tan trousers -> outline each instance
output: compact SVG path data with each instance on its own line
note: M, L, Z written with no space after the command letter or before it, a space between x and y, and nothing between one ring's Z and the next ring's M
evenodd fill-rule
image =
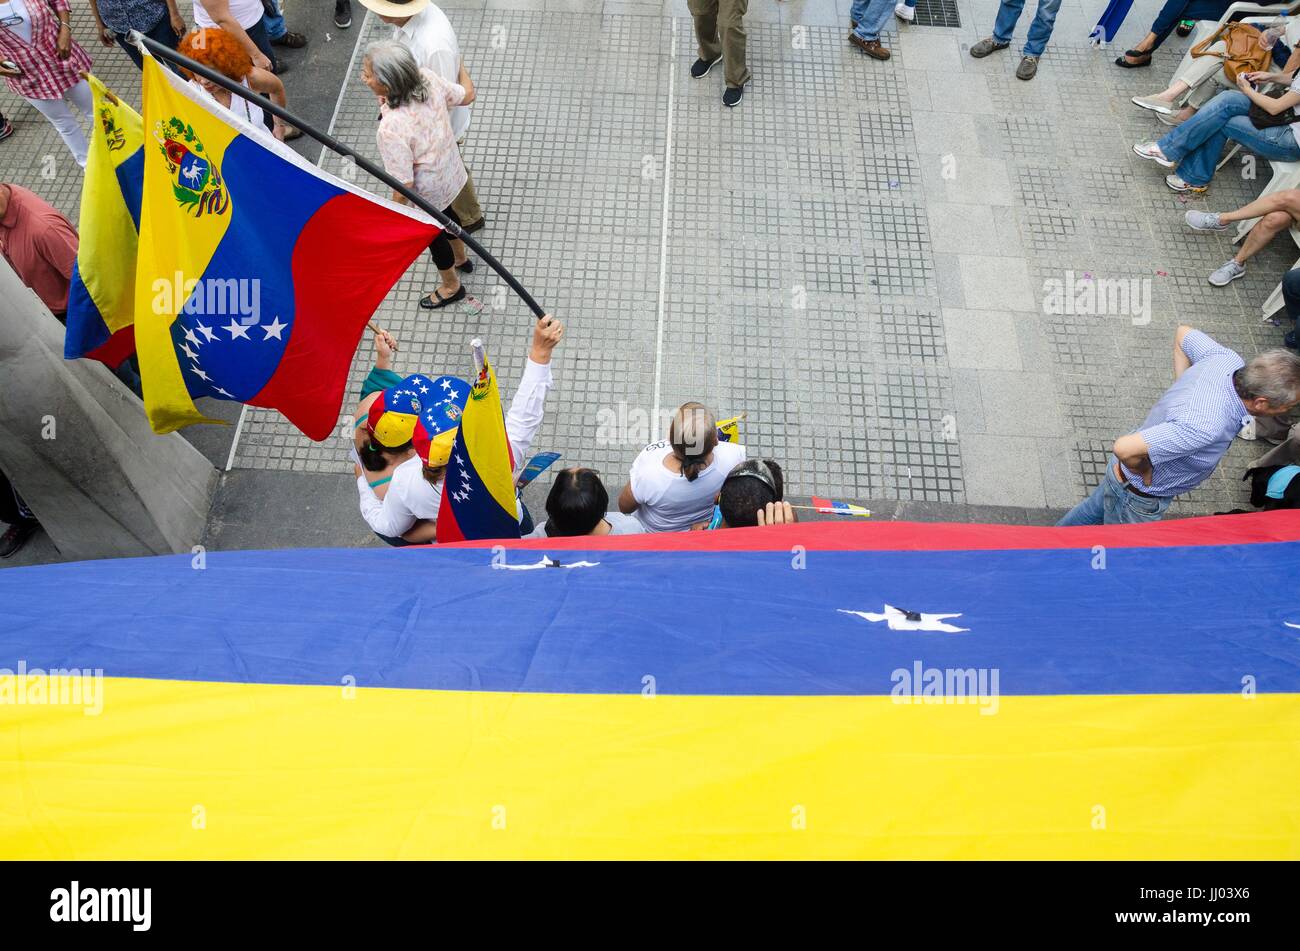
M483 218L483 213L478 200L470 171L466 165L467 182L450 206L463 226L473 225Z
M746 41L743 18L747 10L748 0L688 0L688 7L693 17L700 58L712 63L720 54L724 59L726 85L730 87L742 87L752 78L745 59Z

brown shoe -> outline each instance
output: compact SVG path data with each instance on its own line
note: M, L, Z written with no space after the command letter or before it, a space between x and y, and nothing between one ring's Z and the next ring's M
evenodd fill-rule
M883 61L889 59L891 55L890 50L882 46L879 40L863 40L854 33L849 34L849 42L856 46L868 55L875 59Z

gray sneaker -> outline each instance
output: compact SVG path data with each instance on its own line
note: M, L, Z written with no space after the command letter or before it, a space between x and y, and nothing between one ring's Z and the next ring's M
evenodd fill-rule
M1227 285L1232 281L1245 275L1246 271L1245 267L1234 260L1230 260L1213 272L1208 279L1210 284L1217 287L1222 287Z
M1009 47L1009 42L1001 42L992 37L987 37L978 41L970 47L969 53L973 57L978 58L982 58L992 53Z
M1229 230L1229 225L1221 223L1219 213L1210 213L1196 210L1186 212L1185 217L1186 224L1194 230L1206 232L1223 232Z
M1018 66L1015 73L1016 77L1021 80L1032 80L1036 74L1038 67L1039 57L1035 56L1025 55Z

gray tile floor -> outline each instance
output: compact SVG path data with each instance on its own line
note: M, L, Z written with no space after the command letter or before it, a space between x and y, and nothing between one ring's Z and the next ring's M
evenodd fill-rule
M1234 164L1220 173L1207 201L1181 202L1128 147L1158 130L1127 98L1162 87L1184 46L1172 40L1150 70L1122 71L1086 42L1097 4L1065 0L1038 78L1029 84L1014 79L1015 50L976 62L965 50L991 26L995 0L958 0L961 28L908 25L884 38L895 57L882 65L845 44L846 0L752 1L747 22L753 81L739 110L722 108L720 75L693 82L686 71L696 52L683 0L455 0L445 5L480 91L466 152L491 224L478 236L569 328L539 445L601 470L616 491L638 446L658 436L664 415L686 399L702 399L724 416L746 411L745 443L785 464L794 493L944 505L1059 508L1070 505L1099 479L1109 441L1136 426L1170 378L1172 328L1187 321L1248 355L1280 341L1281 330L1260 323L1259 305L1297 253L1283 238L1228 289L1210 288L1203 277L1231 254L1226 239L1188 233L1180 222L1186 207L1236 207L1263 187ZM401 370L464 371L470 337L482 336L496 357L507 395L521 372L530 325L526 310L483 268L466 281L478 304L430 318L415 306L435 275L423 259L391 293L376 318L401 339ZM5 93L2 108L19 122L20 134L0 146L0 175L32 186L70 213L76 209L78 176L43 119ZM326 474L346 471L342 438L314 445L272 412L249 410L239 431L235 469ZM1240 472L1264 447L1238 441L1215 477L1170 513L1196 515L1240 504ZM333 124L336 136L373 156L375 108L353 65ZM1047 313L1050 288L1116 280L1134 281L1135 299L1111 300L1108 314ZM1138 0L1117 46L1132 45L1155 14L1155 0ZM115 50L98 52L106 80L126 82L131 67ZM356 10L361 44L387 30ZM351 372L358 383L371 361L364 345ZM337 69L312 81L337 90Z

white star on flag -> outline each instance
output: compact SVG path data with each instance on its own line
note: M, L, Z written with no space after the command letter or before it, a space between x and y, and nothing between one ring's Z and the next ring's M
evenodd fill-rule
M198 376L205 381L209 380L209 376L201 369L196 365L190 369Z
M185 334L185 338L196 346L201 345L201 342L195 334L193 329L186 329Z
M198 360L198 354L193 350L191 350L188 344L182 344L182 351L188 359L197 362Z
M282 340L281 332L286 329L288 325L279 321L278 314L270 325L261 326L265 333L264 340L268 340L273 337L278 340Z
M211 328L205 326L198 322L197 326L197 330L205 336L208 342L210 342L216 339L216 335Z
M232 316L230 324L222 328L227 330L231 336L231 340L238 338L249 339L248 334L249 327L238 323Z

